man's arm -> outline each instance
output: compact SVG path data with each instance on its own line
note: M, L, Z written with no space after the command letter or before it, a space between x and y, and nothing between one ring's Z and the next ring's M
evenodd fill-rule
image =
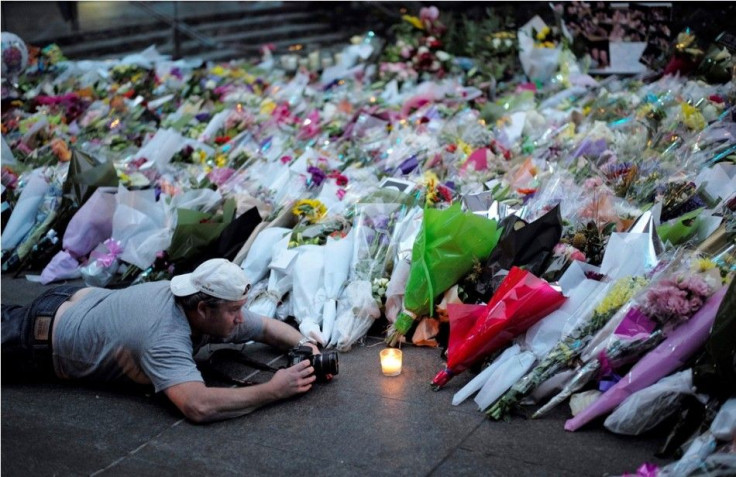
M186 382L169 387L164 392L167 396L182 412L191 421L201 423L238 417L249 413L261 406L308 391L315 380L314 371L308 360L304 360L291 367L277 371L269 382L241 388L220 388L208 387L202 382Z

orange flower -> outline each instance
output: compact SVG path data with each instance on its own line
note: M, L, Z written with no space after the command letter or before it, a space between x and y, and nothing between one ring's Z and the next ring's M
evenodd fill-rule
M71 158L72 154L66 142L59 138L57 138L52 141L51 146L53 152L61 162L68 162Z

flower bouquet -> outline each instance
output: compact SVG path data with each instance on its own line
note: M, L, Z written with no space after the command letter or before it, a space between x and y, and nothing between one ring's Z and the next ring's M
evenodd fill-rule
M87 286L100 287L105 287L112 281L120 263L118 259L123 250L119 242L114 239L107 239L96 247L90 254L89 259L86 265L82 266L79 270Z
M349 233L344 237L329 237L324 247L324 256L330 258L325 260L324 270L323 294L319 296L323 301L322 328L323 346L331 342L338 309L338 300L348 280L353 250L353 233Z
M517 405L521 399L550 377L573 361L582 351L585 346L593 337L594 333L601 329L636 292L645 285L646 280L639 277L623 277L609 287L604 297L595 308L589 319L582 322L566 337L551 349L541 362L515 384L497 401L485 411L490 418L497 420L507 417L513 407Z
M414 243L410 275L407 282L402 311L392 325L387 337L387 342L393 346L409 331L415 319L427 313L434 313L434 299L453 285L472 268L475 261L485 259L497 244L501 231L497 229L496 221L461 211L460 203L456 203L444 210L426 209L423 218L423 225Z
M79 264L77 260L88 255L97 245L110 238L112 231L112 219L116 205L115 188L98 188L92 195L77 211L70 220L63 237L62 245L63 249L55 255L43 270L41 276L41 282L45 284L76 274Z
M326 345L326 340L321 331L324 301L319 299L319 294L324 282L325 256L325 247L316 245L301 245L293 250L298 253L291 270L292 286L290 296L292 307L292 312L302 334L315 340L322 345Z
M275 317L277 309L282 303L284 296L293 289L293 279L292 272L298 253L295 249L288 249L289 236L287 235L273 245L271 255L272 257L268 267L270 270L266 288L261 290L260 294L254 294L248 308L252 312L269 317Z
M353 234L353 245L348 284L341 297L350 308L338 312L330 341L330 345L346 351L359 339L363 337L375 320L381 316L380 308L373 294L373 279L385 278L387 267L392 259L391 253L392 237L396 226L405 212L405 206L399 202L380 203L376 202L360 203L355 205L354 219L351 234Z
M596 377L604 367L606 374L611 374L622 366L635 360L661 341L675 328L689 319L721 284L720 274L710 260L699 260L684 258L680 252L658 275L644 290L627 305L627 313L620 320L612 319L597 335L609 335L603 343L598 337L594 338L582 354L584 364L561 392L535 413L532 417L540 417Z
M534 274L541 274L562 234L562 220L559 206L555 206L544 215L529 224L515 216L511 216L501 222L504 231L497 245L488 258L481 263L479 273L473 273L463 279L462 284L464 292L475 302L488 302L501 281L505 271L509 270L513 266L522 267Z
M565 423L565 429L569 431L575 431L592 420L612 410L627 397L637 391L643 389L682 366L705 342L720 306L726 294L727 288L723 287L713 294L693 316L686 322L672 331L664 341L638 361L626 375L604 393L595 401Z
M547 82L558 69L562 50L562 36L558 27L548 27L540 17L536 16L518 30L519 59L525 74L531 81Z
M437 390L444 386L453 376L467 369L480 359L507 344L516 336L559 307L565 300L561 293L553 289L544 281L517 267L512 267L508 274L486 306L449 304L448 311L450 319L450 338L447 353L448 358L446 368L438 373L432 381L433 388Z

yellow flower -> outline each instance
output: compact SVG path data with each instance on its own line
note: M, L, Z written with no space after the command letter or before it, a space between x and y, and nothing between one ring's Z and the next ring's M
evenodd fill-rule
M218 168L222 168L226 166L227 162L227 157L223 154L221 154L217 156L215 160L215 164Z
M643 277L623 277L614 284L610 291L596 307L594 312L599 315L605 315L615 311L629 301L647 282Z
M540 41L544 40L546 37L550 32L550 27L546 26L536 34L536 39Z
M473 151L472 147L467 143L461 140L459 140L457 144L459 149L467 156L469 156Z
M693 265L693 268L696 273L701 273L716 268L716 264L711 260L707 258L700 258L696 260Z
M198 150L196 154L200 163L204 164L205 163L207 159L207 155L205 151L201 150Z
M415 27L421 30L424 30L424 26L422 22L418 17L414 16L406 15L402 15L402 19L408 22L414 26Z
M277 105L272 99L268 98L265 98L261 105L260 112L260 113L264 115L270 115L276 107Z
M129 183L130 181L130 177L125 173L120 171L119 170L117 174L119 179L119 180L124 183Z
M325 216L327 211L325 206L321 201L314 199L302 199L297 202L292 209L292 213L296 216L305 218L310 223L315 223Z
M686 103L682 103L681 108L683 119L684 124L690 129L695 131L699 131L705 128L706 122L703 116L697 108L691 105Z
M211 69L210 72L215 75L218 76L226 76L228 73L228 71L220 65L217 65Z

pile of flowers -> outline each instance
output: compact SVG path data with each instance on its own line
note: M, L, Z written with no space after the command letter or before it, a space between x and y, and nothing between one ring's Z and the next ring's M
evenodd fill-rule
M736 133L733 111L736 93L733 80L711 83L667 74L646 83L637 78L597 79L587 75L564 41L555 43L555 62L520 45L526 34L511 35L495 24L479 39L514 57L501 73L464 66L443 49L446 32L435 7L402 19L396 40L386 48L383 65L401 65L397 71L360 63L354 48L368 48L370 41L345 47L354 62L323 77L305 67L289 72L239 61L217 64L173 60L150 50L144 63L132 57L86 69L78 62L37 63L18 78L24 86L2 104L3 271L42 269L43 283L79 277L103 287L165 278L191 270L207 254L218 253L242 265L253 277L255 298L245 305L259 314L296 321L302 331L326 347L346 351L360 344L369 329L383 329L390 344L409 343L447 348L448 365L436 375L435 388L463 385L460 373L487 365L471 382L481 409L494 419L508 418L525 406L547 379L558 379L573 403L581 393L625 386L616 376L641 373L640 363L658 363L638 387L675 371L705 348L715 316L733 317L733 290ZM667 269L674 257L694 266L690 269ZM550 34L541 27L532 38L543 47ZM723 351L705 354L722 368ZM684 348L679 341L686 332L695 337ZM494 89L491 76L507 83Z

